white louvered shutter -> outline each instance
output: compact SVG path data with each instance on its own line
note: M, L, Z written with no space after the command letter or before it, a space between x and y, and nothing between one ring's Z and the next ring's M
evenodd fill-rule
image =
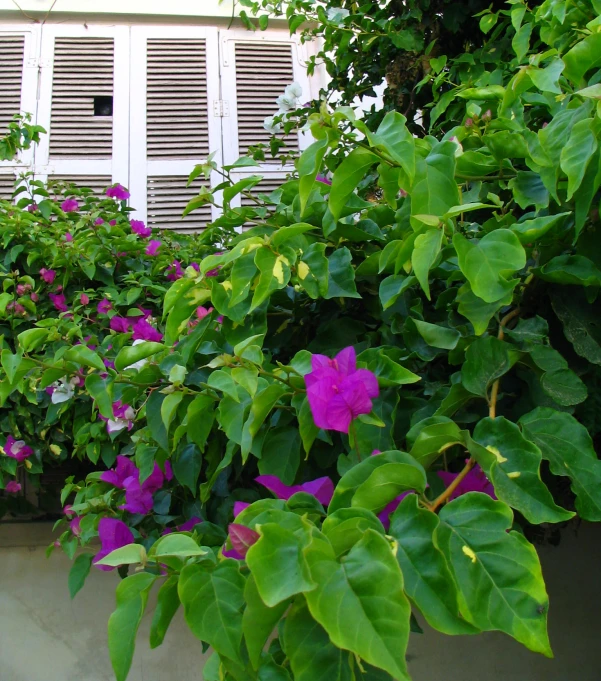
M131 149L131 174L132 206L136 208L136 217L144 220L152 227L192 231L202 229L213 217L210 205L194 212L182 220L182 213L188 202L198 194L199 188L206 181L199 179L187 188L188 176L195 166L213 152L217 153L216 160L221 163L221 120L213 115L213 103L219 99L219 70L217 29L201 27L164 27L132 27L132 34Z
M248 152L249 147L261 143L268 144L271 136L263 127L264 119L277 113L276 98L283 94L286 86L296 81L302 89L301 103L312 99L318 95L317 84L306 76L307 49L294 37L290 37L286 31L270 31L251 33L247 31L221 31L220 38L222 77L222 96L229 108L229 116L223 117L224 141L224 165L231 164ZM265 151L266 160L257 168L236 172L233 176L237 179L253 174L264 175L263 182L253 189L253 193L268 193L279 186L295 166L289 165L283 167L278 160L270 160L269 152ZM307 135L286 137L286 147L293 152L300 152L312 141ZM238 202L245 206L246 200L238 198Z
M42 72L38 121L49 131L36 153L36 168L40 176L74 182L100 191L115 181L129 186L129 29L125 27L46 25L43 30L41 56Z
M16 113L32 113L32 123L35 123L36 108L38 27L23 27L15 26L0 30L0 136L4 136L8 130L8 125ZM16 176L20 173L28 170L32 163L33 148L20 153L16 159L7 161L0 161L0 198L10 199L13 193Z

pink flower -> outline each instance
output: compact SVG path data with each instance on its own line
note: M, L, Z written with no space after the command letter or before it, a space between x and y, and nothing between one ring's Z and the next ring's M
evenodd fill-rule
M66 304L66 300L64 294L57 294L49 293L49 297L53 304L56 309L60 312L66 312L68 309Z
M80 516L75 516L69 523L69 527L72 533L76 536L80 536L81 532L80 528L80 524L82 519Z
M124 489L124 481L131 476L136 474L138 470L134 463L130 458L120 455L116 458L116 468L103 472L100 477L101 481L106 482L120 489ZM66 507L64 513L67 514Z
M88 305L90 301L89 300L89 296L84 293L83 292L80 296L80 301L82 305Z
M166 276L167 280L172 281L178 280L184 276L183 270L179 261L174 260L170 267L166 271Z
M149 237L152 233L152 229L147 227L143 221L132 219L130 222L131 229L133 233L137 234L143 238Z
M71 212L75 212L79 210L79 205L77 200L73 199L67 199L62 202L60 207L63 211L67 213Z
M479 465L477 463L461 481L450 497L450 501L460 496L469 492L481 492L486 494L495 499L497 498L494 491L494 488ZM452 473L444 471L437 471L437 475L442 479L447 489L453 481L457 478L458 473Z
M149 256L155 256L157 253L161 245L161 241L159 240L150 240L147 247L145 251L145 254Z
M235 517L236 517L246 508L251 505L249 503L240 501L236 501L234 504L234 510L233 508L234 516Z
M22 488L21 484L19 483L15 480L10 480L6 485L5 489L7 493L12 494L17 494Z
M258 541L260 536L257 532L243 525L233 523L228 526L229 537L233 550L223 551L223 556L234 558L240 560L245 557L250 547Z
M164 335L155 328L144 319L139 319L133 326L133 340L140 340L158 342L162 341Z
M70 504L68 504L63 508L63 512L65 516L69 517L75 514L74 513L72 510L72 505Z
M112 226L116 226L117 222L117 220L115 219L113 219L109 221L109 225Z
M130 198L130 194L128 190L118 183L112 187L108 188L106 192L106 196L118 200L126 200Z
M97 306L97 310L99 314L107 314L112 308L112 303L107 299L105 298L99 302Z
M403 499L409 494L411 494L414 492L407 491L398 496L390 502L382 510L378 515L379 520L381 521L386 530L388 530L390 526L390 517L398 507Z
M101 550L94 556L93 563L96 564L113 551L124 546L134 543L134 538L132 533L128 526L123 522L117 519L104 517L100 521L98 527L98 531L101 544ZM115 567L100 565L95 566L104 571L109 571L115 569Z
M30 294L30 296L31 300L35 303L38 302L39 298L38 294L35 291Z
M265 487L275 494L280 499L287 500L296 493L303 492L314 496L322 505L327 506L331 501L334 491L334 486L332 480L328 477L324 477L298 485L288 486L283 483L277 476L267 475L263 475L255 478L257 482Z
M33 454L33 450L22 440L15 440L13 436L9 435L4 446L4 452L7 456L15 459L19 462L23 461Z
M136 473L132 475L124 480L124 487L126 495L126 503L118 508L137 514L147 514L151 512L153 505L153 494L159 490L163 485L164 481L172 479L173 474L169 462L165 462L165 474L156 463L150 476L140 484L139 477L139 472L136 468Z
M31 286L28 284L18 284L16 290L18 295L21 296L25 295L27 293L31 290Z
M192 532L197 524L203 522L203 519L197 516L193 516L192 518L180 525L175 528L175 531L182 532ZM162 533L162 535L171 534L174 530L173 528L165 528Z
M325 176L320 174L316 176L316 181L330 186L332 185L332 181Z
M48 270L44 268L43 267L40 271L40 275L44 281L48 284L52 284L54 281L56 276L56 272L52 269Z
M14 301L13 301L9 303L8 304L6 309L13 312L15 314L23 315L26 311L25 307L21 304Z
M119 333L126 333L129 331L130 325L129 321L126 318L118 316L113 316L110 320L109 324L111 329Z
M65 235L65 241L68 242L72 242L73 240L73 236L71 233L67 232Z
M196 315L199 320L202 320L212 312L214 308L212 307L208 308L208 309L202 306L200 306L196 308Z
M101 217L95 218L94 225L100 226L101 225L105 222L103 218Z
M38 209L38 204L34 202L28 205L27 210L31 213L36 212Z
M312 356L312 372L305 376L307 395L314 421L319 428L347 433L352 421L360 415L370 413L372 406L371 398L377 397L379 393L377 377L368 369L356 369L356 355L353 347L349 346L343 350L333 359L317 354Z

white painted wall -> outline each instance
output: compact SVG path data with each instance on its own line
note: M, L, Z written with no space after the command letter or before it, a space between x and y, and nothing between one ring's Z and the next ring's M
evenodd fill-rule
M114 591L119 576L93 569L86 585L73 602L69 600L67 585L68 559L57 551L48 561L43 552L51 537L46 525L10 526L0 524L0 681L113 681L107 650L106 623L114 605ZM409 668L415 681L601 681L601 525L583 524L576 537L571 529L564 532L560 547L543 546L540 553L551 599L550 635L556 659L549 660L529 652L505 635L492 633L471 637L447 637L428 630L423 636L412 634L409 651ZM151 606L143 621L129 681L200 681L203 661L200 644L187 629L180 612L168 632L164 644L152 652L147 643L152 610Z
M55 17L69 13L76 14L84 14L94 18L100 18L104 15L141 15L207 17L231 17L233 0L171 0L167 2L163 0L56 0L50 16ZM48 12L53 4L53 0L18 0L18 4L23 12ZM9 11L16 15L21 14L21 19L25 18L12 0L0 0L0 12Z

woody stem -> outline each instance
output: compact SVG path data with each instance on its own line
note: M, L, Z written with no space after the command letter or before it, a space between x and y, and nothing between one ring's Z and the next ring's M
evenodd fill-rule
M436 498L432 503L429 509L434 512L440 505L448 500L456 489L474 466L476 462L472 457L467 462L465 466L445 491Z
M493 384L489 404L489 418L496 418L496 407L500 383L500 379L497 379ZM498 336L499 341L504 339L504 328L510 320L519 315L520 311L519 307L517 307L502 318L499 325Z

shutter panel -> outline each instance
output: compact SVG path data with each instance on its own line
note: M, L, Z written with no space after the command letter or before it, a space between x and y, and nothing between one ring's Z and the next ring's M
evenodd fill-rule
M104 194L108 186L112 185L112 180L111 176L88 176L80 175L72 176L56 175L57 174L51 176L52 181L61 182L68 184L74 183L80 188L86 188L91 189L94 194L99 196Z
M96 116L94 104L98 97L113 97L114 83L114 38L79 38L57 37L55 41L50 132L50 160L57 158L79 158L110 159L112 155L112 137L113 115Z
M12 195L15 189L15 175L10 172L3 172L0 176L0 199L5 200L12 200Z
M42 35L42 74L40 87L39 122L49 133L43 137L36 156L36 166L41 179L55 177L68 178L80 185L105 187L115 182L129 186L129 29L125 27L58 25L45 25Z
M0 34L0 136L4 136L8 130L8 123L12 120L13 116L21 110L21 98L25 50L25 35L4 35Z
M216 29L201 27L133 27L132 32L132 52L136 57L132 62L131 120L132 148L132 205L136 210L135 217L146 221L150 226L181 231L199 231L212 220L212 206L206 206L194 212L182 220L182 214L189 201L196 196L203 182L199 179L187 188L188 176L195 166L213 152L219 152L221 144L221 122L212 115L212 102L219 98L218 46Z
M264 44L257 42L237 42L235 46L235 68L239 155L247 154L249 147L261 143L268 144L271 136L264 128L263 123L265 118L278 112L278 107L275 101L295 79L293 63L293 43ZM298 150L298 137L292 136L285 139L287 148L291 150Z

